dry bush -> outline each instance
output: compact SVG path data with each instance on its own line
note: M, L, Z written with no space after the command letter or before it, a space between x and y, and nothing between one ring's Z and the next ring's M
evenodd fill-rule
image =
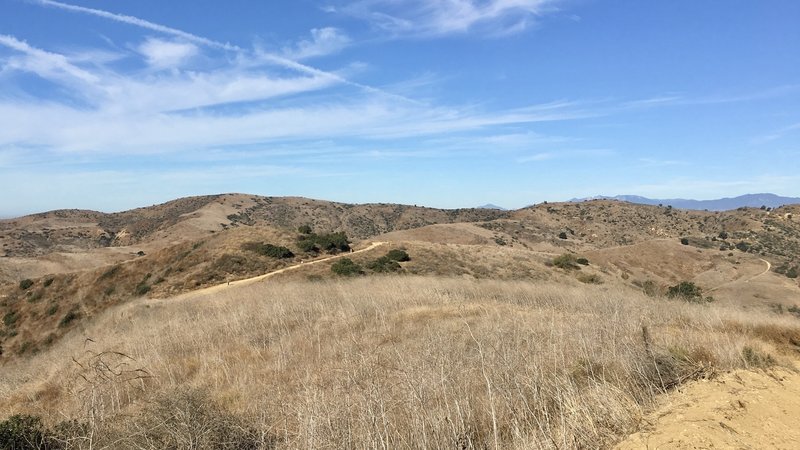
M800 332L800 326L793 318L651 298L634 291L607 287L423 278L409 276L353 279L312 283L259 284L180 302L142 300L111 310L84 331L96 342L87 342L76 332L36 357L6 365L0 385L0 417L19 412L37 414L54 423L66 417L88 424L97 448L209 448L222 445L285 448L606 448L637 427L639 420L658 395L683 382L732 368L779 363L781 343ZM99 373L84 361L103 354ZM87 349L109 349L119 353L83 352Z

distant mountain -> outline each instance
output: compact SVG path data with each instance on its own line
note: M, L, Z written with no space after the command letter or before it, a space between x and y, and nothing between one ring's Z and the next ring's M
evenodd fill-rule
M476 207L476 209L490 209L494 210L507 211L507 209L500 206L489 203L484 205Z
M640 204L670 206L681 209L704 210L719 211L732 210L741 207L759 207L764 206L772 208L790 204L800 204L800 198L796 197L784 197L769 193L761 193L757 194L748 194L737 197L707 200L679 199L652 199L640 196L632 195L620 195L611 197L605 196L599 196L587 198L573 199L570 201L583 201L595 199L610 199Z

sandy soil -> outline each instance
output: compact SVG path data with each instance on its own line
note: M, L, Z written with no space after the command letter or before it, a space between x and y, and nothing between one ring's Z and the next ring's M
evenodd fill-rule
M644 419L644 430L632 435L618 446L616 450L644 449L800 449L800 428L796 426L800 411L800 373L782 369L767 371L737 371L710 381L697 381L666 397L662 406L655 412Z

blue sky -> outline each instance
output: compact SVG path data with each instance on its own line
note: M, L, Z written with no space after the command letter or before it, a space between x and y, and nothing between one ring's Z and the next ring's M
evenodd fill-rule
M69 3L44 0L0 0L0 217L59 208L84 208L112 211L153 204L182 196L226 192L302 196L348 202L394 202L441 207L468 207L490 202L508 207L594 195L636 194L652 197L712 198L760 191L800 196L800 2L792 0L669 1L613 0L322 0L229 1L79 0Z

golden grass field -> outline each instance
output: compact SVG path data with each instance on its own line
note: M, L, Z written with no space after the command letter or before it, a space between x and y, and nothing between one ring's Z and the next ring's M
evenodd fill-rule
M545 281L500 281L418 276L374 276L343 280L265 282L172 300L141 299L111 308L34 356L12 360L0 369L0 418L19 412L41 416L48 427L57 427L59 442L71 448L348 448L535 449L608 448L639 428L662 394L686 382L737 368L757 368L792 364L792 354L800 341L800 323L796 318L718 304L696 304L647 296L628 287L604 285L569 286Z

